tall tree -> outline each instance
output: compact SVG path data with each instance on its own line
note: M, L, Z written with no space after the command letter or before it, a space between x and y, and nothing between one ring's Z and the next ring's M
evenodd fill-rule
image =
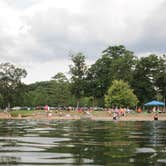
M92 96L95 98L103 98L110 85L114 79L121 79L130 83L133 78L133 70L135 65L135 61L136 59L132 52L128 50L124 47L124 46L121 45L117 46L111 46L102 52L102 57L100 58L89 68L87 76L87 92L86 90L88 96Z
M166 83L166 60L164 55L160 57L156 55L152 54L146 57L140 57L142 58L138 59L137 64L135 68L132 84L132 86L134 89L136 95L138 96L140 103L143 103L153 99L157 99L157 96L162 96L163 100L164 98L164 94Z
M87 85L86 89L86 93L88 96L92 96L96 98L98 98L102 97L105 93L107 89L110 84L112 79L111 78L111 71L110 73L111 63L112 62L110 58L111 57L106 56L102 56L102 58L100 58L88 69L86 81Z
M112 79L113 80L117 79L121 79L128 82L131 82L133 75L133 69L135 65L135 62L136 58L133 53L133 52L126 49L125 46L121 45L117 46L110 46L105 50L103 52L103 56L106 56L110 58L111 60L110 74Z
M85 61L85 57L82 53L78 53L76 54L71 56L71 59L73 63L73 65L70 65L71 82L71 91L78 100L77 105L78 106L80 98L84 95L84 91L85 79L87 68Z
M14 97L18 91L17 91L19 86L20 87L22 83L21 80L21 79L26 77L27 73L25 69L18 68L13 65L9 63L4 63L0 64L0 90L2 97L3 95L4 105L2 106L7 106L14 103ZM20 91L19 92L20 94Z
M166 55L163 55L159 57L158 60L159 61L158 64L158 69L155 73L155 86L157 87L157 91L162 98L162 100L165 100L166 98Z
M0 108L2 108L3 104L4 100L3 102L3 97L0 93Z
M133 52L126 49L125 46L121 45L116 45L118 46L110 46L102 52L104 56L105 55L108 56L113 59L119 58L120 57L124 57L122 56L133 54Z

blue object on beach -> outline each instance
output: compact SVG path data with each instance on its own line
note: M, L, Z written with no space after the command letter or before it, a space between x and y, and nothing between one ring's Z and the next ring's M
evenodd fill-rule
M158 101L154 100L152 101L151 101L147 103L144 104L144 106L165 106L165 103L163 102Z

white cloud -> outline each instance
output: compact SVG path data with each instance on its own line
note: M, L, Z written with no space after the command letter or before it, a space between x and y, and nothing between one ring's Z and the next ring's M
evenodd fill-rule
M27 65L28 64L20 64L20 67L24 66L25 68L26 66L27 72L31 74L30 76L25 78L23 81L27 83L29 83L39 81L46 81L51 79L57 72L62 72L66 74L64 75L68 75L68 73L69 61L67 60L55 60L57 61L53 61L44 63L31 63Z
M146 52L153 47L161 53L164 46L166 33L165 32L165 19L166 17L164 0L134 0L102 0L72 0L68 1L64 0L30 0L26 1L16 0L2 0L0 3L0 53L1 61L8 61L21 65L27 69L29 74L25 81L28 82L48 79L57 72L62 71L67 72L68 69L69 59L68 55L71 50L76 52L80 51L86 54L91 62L98 58L101 51L109 45L120 44L124 44L130 49L137 52L138 54ZM156 41L152 42L154 38Z

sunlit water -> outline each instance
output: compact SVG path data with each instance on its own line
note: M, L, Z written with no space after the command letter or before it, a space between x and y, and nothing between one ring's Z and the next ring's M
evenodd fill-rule
M162 121L144 122L115 122L93 121L88 120L80 121L48 121L42 120L38 121L34 120L0 120L0 165L19 166L37 166L43 165L47 166L54 165L99 165L128 166L136 165L140 166L155 165L166 165L166 122Z

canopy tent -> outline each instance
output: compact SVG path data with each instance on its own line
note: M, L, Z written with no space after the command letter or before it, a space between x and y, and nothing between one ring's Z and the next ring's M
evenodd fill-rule
M152 101L151 101L147 103L144 104L144 106L165 106L165 103L163 102L158 101L154 100Z

